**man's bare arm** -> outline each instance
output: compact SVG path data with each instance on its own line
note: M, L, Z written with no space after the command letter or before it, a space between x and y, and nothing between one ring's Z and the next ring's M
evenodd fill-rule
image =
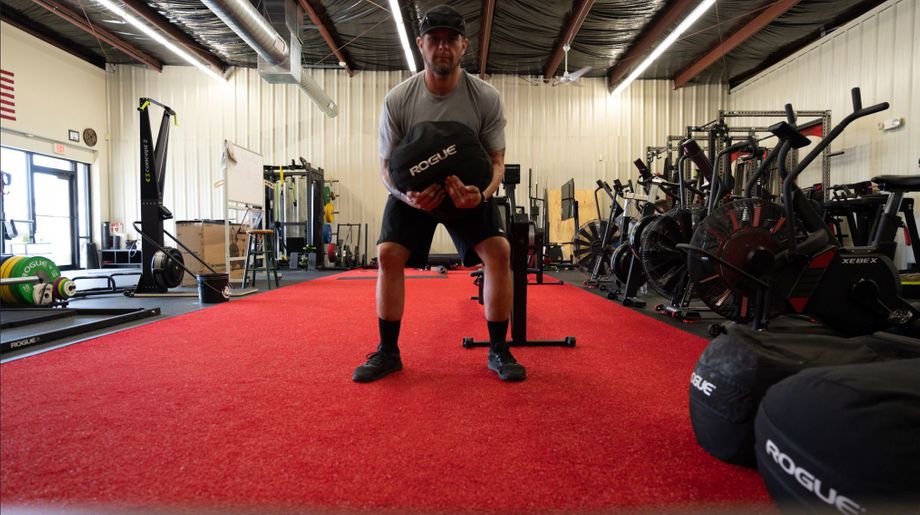
M443 200L446 194L443 188L438 184L433 184L421 192L409 191L405 194L399 191L395 186L392 181L389 170L389 159L381 159L381 178L384 185L391 195L409 205L418 209L429 211L437 207Z
M389 170L389 160L381 158L381 178L384 185L388 192L396 198L405 202L409 201L408 200L407 196L398 190L392 182Z
M492 179L490 183L483 192L486 199L490 198L496 194L504 176L504 161L505 149L501 149L489 154L492 165Z

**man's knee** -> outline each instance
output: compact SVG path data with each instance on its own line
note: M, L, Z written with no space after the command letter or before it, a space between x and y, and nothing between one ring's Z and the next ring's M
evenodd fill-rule
M483 262L486 266L495 265L499 265L507 267L510 266L510 245L506 237L499 236L486 239L477 246L477 250Z
M399 244L391 242L385 242L377 245L378 266L383 269L391 270L404 268L410 256L410 251L405 247Z

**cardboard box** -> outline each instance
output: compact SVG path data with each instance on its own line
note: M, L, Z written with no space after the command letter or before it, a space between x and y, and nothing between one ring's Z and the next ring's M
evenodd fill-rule
M225 272L225 227L223 221L176 221L176 236L181 242L212 268L218 272ZM245 232L250 227L239 224L230 223L229 256L232 258L245 256L247 241L247 236ZM211 273L204 265L180 247L186 267L196 273ZM230 276L231 282L242 282L244 259L231 260L231 267ZM197 278L187 273L183 277L182 286L196 286Z

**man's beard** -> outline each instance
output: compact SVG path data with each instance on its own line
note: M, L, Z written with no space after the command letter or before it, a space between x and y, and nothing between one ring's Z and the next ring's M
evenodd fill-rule
M431 59L433 60L429 63L429 69L437 76L446 76L451 74L457 67L458 63L456 63L451 60L446 60L442 59L438 60Z

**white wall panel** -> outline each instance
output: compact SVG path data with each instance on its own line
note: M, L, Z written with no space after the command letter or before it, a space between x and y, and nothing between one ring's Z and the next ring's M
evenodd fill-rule
M0 24L0 61L4 70L14 73L14 107L16 120L3 119L0 123L0 144L53 156L55 143L65 145L62 157L91 165L90 179L92 204L93 232L98 243L101 232L99 222L107 218L109 186L108 170L105 165L108 161L109 144L107 136L106 99L107 75L104 71L29 34L5 22ZM98 143L91 148L81 139L84 128L92 128L98 133ZM81 133L80 142L73 142L68 139L68 130L75 130Z
M780 109L788 102L801 109L830 109L835 124L852 111L850 88L860 86L864 106L886 101L890 103L890 109L855 122L831 145L832 151L844 151L843 155L831 158L831 184L858 182L882 174L917 174L920 143L920 36L920 3L915 0L891 0L799 52L792 57L733 89L730 95L732 109ZM820 158L803 175L801 184L820 182ZM884 132L878 128L878 123L893 118L904 118L905 126ZM906 266L906 257L900 252L897 261L900 267Z
M388 90L409 75L401 72L364 72L350 78L344 72L317 70L311 72L341 108L338 118L327 118L295 87L269 84L261 80L255 70L236 69L227 84L221 84L189 67L166 67L160 75L137 67L118 67L111 82L113 190L120 194L112 199L112 220L135 220L138 216L139 148L137 99L147 95L172 107L178 113L179 125L171 130L164 204L175 213L176 219L221 218L222 197L212 186L219 178L219 161L224 138L262 154L267 164L287 163L301 155L314 166L325 168L327 178L339 180L334 189L338 195L336 221L369 223L371 256L387 194L380 183L377 132L381 101ZM534 171L538 184L556 188L573 176L579 189L592 189L596 178L636 178L632 160L645 155L645 146L662 144L666 135L683 132L682 127L715 119L718 109L726 107L727 92L723 86L695 86L672 91L670 81L639 81L618 98L609 97L602 79L583 79L578 86L535 85L517 76L494 76L491 81L503 98L508 125L506 161ZM432 252L454 252L449 239L442 231L436 239ZM161 112L154 107L154 133ZM527 173L520 194L524 199Z

